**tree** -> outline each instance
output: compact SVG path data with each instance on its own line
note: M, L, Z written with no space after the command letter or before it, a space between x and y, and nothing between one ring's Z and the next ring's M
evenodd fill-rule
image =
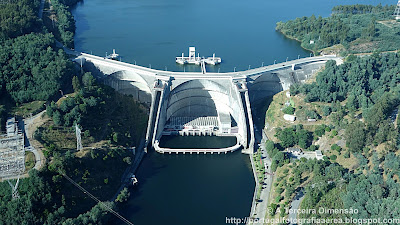
M296 139L298 140L298 144L301 148L305 149L309 147L311 143L310 138L311 140L311 133L304 129L300 129L296 134L297 138Z
M84 86L90 89L95 84L95 80L91 73L89 72L88 72L84 74L82 78L82 83L83 81Z
M329 116L330 115L332 111L330 106L324 106L322 110L323 112L323 116Z
M81 88L80 82L77 76L74 76L72 80L72 82L73 88L75 92L78 92Z
M270 216L274 216L276 212L278 205L273 203L271 203L269 207L268 213L269 211Z
M290 147L295 145L297 141L295 137L296 136L292 128L285 128L279 133L278 134L278 138L281 142L280 144L285 148Z
M365 146L366 136L366 131L365 131L363 123L359 121L355 121L348 126L345 132L346 141L346 145L350 150L355 151L361 151L364 146Z
M130 194L129 190L125 187L120 193L117 197L115 201L118 202L126 202L129 198Z
M0 105L0 131L3 130L6 119L5 116L6 118L6 110L4 105Z
M324 125L318 125L320 126L316 126L318 127L316 128L314 133L319 137L322 137L325 133L326 132L325 129L326 126Z
M270 140L267 140L265 144L267 152L269 152L273 150L275 146L274 142Z
M56 125L58 125L58 126L63 124L63 118L60 112L58 110L54 112L53 115L53 120Z
M282 110L283 113L293 115L295 111L295 108L291 107L292 106L288 106Z

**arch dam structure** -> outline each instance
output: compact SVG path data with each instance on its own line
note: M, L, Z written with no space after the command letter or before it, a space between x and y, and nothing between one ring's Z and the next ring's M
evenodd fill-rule
M162 153L224 153L243 148L242 152L250 154L254 152L254 128L251 109L251 104L281 91L289 89L290 85L304 82L320 69L329 60L335 60L338 64L342 63L342 59L331 55L305 58L238 72L216 73L208 73L204 70L200 72L173 72L153 69L83 53L73 59L86 70L92 72L95 76L103 78L104 82L120 92L131 95L140 102L147 103L150 107L149 119L146 136L146 146L153 146L156 151ZM236 136L237 141L236 145L227 148L215 149L173 149L160 146L160 140L163 135L203 135Z

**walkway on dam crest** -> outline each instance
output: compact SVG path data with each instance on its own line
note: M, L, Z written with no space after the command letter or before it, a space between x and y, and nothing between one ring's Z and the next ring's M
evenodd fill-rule
M262 73L269 72L280 69L293 67L291 65L300 65L306 63L326 61L331 60L335 60L339 65L343 62L342 58L338 57L334 55L329 55L310 57L298 59L266 66L248 70L235 72L215 73L206 73L204 74L200 72L178 72L158 70L145 67L128 63L105 58L85 53L81 53L81 54L73 60L80 64L82 60L87 60L92 62L98 65L110 66L115 68L119 70L132 70L139 73L151 74L158 78L167 78L171 77L180 78L203 79L214 79L223 78L242 79L254 75Z

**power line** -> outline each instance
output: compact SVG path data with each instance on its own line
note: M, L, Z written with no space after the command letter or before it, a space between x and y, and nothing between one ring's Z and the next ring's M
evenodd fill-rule
M16 183L15 186L9 181L11 180L7 180L12 189L12 200L15 200L20 198L18 191L18 186L20 178L20 175L18 175L18 178Z
M399 0L396 7L394 14L396 20L400 19L400 0Z
M108 211L115 215L117 217L124 222L129 225L135 225L115 211L110 207L106 204L101 201L85 189L74 181L64 173L63 173L60 171L58 172L62 175L70 182L79 189L85 194L87 195L98 203L104 208Z

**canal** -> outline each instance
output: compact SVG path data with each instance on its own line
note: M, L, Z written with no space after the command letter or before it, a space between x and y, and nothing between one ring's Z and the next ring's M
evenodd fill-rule
M317 15L328 16L333 6L343 4L395 4L395 0L335 0L331 1L309 0L295 0L273 1L260 0L240 1L218 0L168 0L84 0L72 9L76 22L75 50L103 56L114 48L121 56L123 61L163 70L182 71L200 71L200 67L176 65L174 58L184 52L187 56L188 46L195 46L201 56L210 56L214 53L223 60L220 66L207 66L208 71L223 72L244 70L278 62L309 56L309 52L302 49L297 42L285 38L275 30L275 23L303 16ZM226 217L244 217L249 215L255 185L248 155L244 155L239 152L217 155L162 155L150 150L137 173L139 183L128 202L122 206L121 214L137 225L213 225L226 224ZM195 146L202 148L211 146L230 145L232 140L215 140L215 137L203 137L195 139L180 138L169 140L167 144L172 147ZM116 219L115 224L122 224Z

